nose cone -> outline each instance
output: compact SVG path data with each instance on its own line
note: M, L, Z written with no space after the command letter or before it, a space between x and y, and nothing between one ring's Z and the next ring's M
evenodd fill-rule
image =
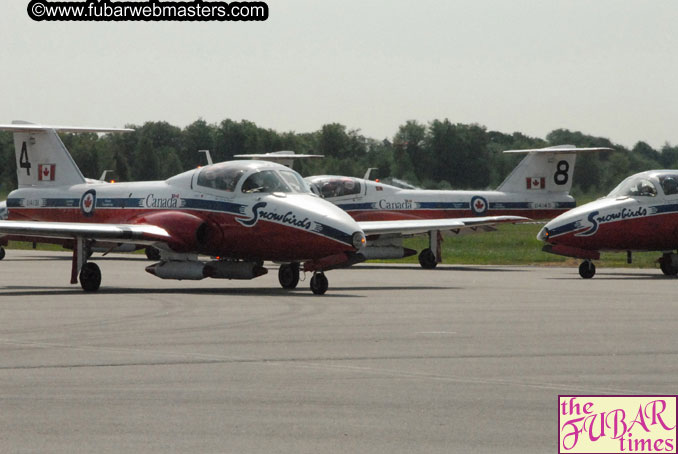
M595 218L598 214L610 208L616 208L623 207L626 201L603 198L580 206L572 209L560 215L553 219L544 226L537 235L537 239L549 243L566 243L574 245L581 243L583 238L589 238L596 234L597 230L597 225Z
M549 228L548 227L550 223L549 223L541 229L537 235L537 239L541 241L548 242L550 234Z
M346 212L330 202L318 197L302 194L288 194L287 197L280 199L279 203L286 205L291 210L300 215L309 219L312 223L311 229L316 233L329 237L351 246L355 249L361 249L355 246L364 244L364 235L358 223Z
M581 211L575 213L573 209L551 220L541 229L537 235L538 240L548 243L554 243L555 241L562 242L564 237L570 238L571 234L578 230L582 227L581 218Z

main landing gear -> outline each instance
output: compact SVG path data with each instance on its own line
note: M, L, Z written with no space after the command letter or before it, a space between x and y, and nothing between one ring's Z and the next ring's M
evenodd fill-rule
M6 254L5 249L1 247L0 248L0 260L4 259Z
M79 274L79 280L82 287L84 291L89 292L93 292L98 290L100 286L101 282L101 272L98 266L94 263L88 262L83 265L81 270Z
M661 270L665 276L674 276L678 275L678 266L674 262L674 257L678 258L676 254L670 253L664 253L661 258L658 259L660 266Z
M156 261L160 260L161 256L160 251L156 248L152 246L147 246L145 249L145 254L149 260Z
M298 263L281 264L280 266L278 276L279 281L282 287L286 289L293 289L297 287L300 278L299 265Z
M437 261L433 251L429 248L422 250L418 257L419 262L422 268L427 269L434 269L437 265Z
M443 240L442 234L438 231L431 231L428 233L429 239L429 248L422 250L418 257L421 267L425 269L434 269L441 260L442 253L441 244Z
M593 277L594 276L596 271L596 267L595 266L591 260L586 260L580 264L579 269L579 273L581 277L585 279L589 279Z
M83 290L87 292L94 292L99 289L101 282L101 272L99 268L95 263L91 263L87 261L91 254L91 249L85 239L81 238L75 238L73 250L71 280L71 284L75 284L79 281Z

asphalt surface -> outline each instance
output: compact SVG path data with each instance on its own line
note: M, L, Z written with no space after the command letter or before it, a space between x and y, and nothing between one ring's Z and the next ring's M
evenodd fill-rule
M599 269L594 280L581 280L575 268L554 268L445 266L429 272L414 266L362 266L328 273L330 288L326 296L314 296L303 281L294 292L279 288L276 269L253 281L163 281L142 271L149 262L136 255L96 259L103 272L102 290L92 296L69 284L69 254L10 250L0 265L0 452L39 452L352 453L557 452L557 394L675 394L678 390L677 280L663 277L658 270Z

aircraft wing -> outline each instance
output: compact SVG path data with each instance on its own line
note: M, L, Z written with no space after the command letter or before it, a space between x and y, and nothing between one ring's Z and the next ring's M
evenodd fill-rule
M392 234L413 235L426 233L430 231L456 231L466 229L474 229L499 223L508 222L514 223L519 222L529 221L528 218L517 216L491 216L487 217L462 218L446 219L428 219L384 221L366 221L358 223L366 236Z
M577 147L573 145L558 145L549 147L534 149L527 149L505 150L504 153L571 153L589 151L614 151L614 148L604 147Z
M171 240L171 236L165 229L151 225L84 223L52 222L26 221L12 221L2 220L0 224L0 236L12 235L42 238L51 238L70 239L78 237L97 240L106 240L124 243L149 244Z

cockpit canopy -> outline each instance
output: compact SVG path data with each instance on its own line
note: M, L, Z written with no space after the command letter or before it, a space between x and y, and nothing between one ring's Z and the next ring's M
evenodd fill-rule
M269 165L265 167L252 165L253 161L230 161L207 166L199 172L196 185L204 187L232 193L236 192L247 193L271 193L275 192L290 193L309 193L310 189L301 176L296 172L283 166L273 168Z
M641 173L643 174L634 175L624 180L614 189L607 196L612 198L621 197L654 197L658 195L658 187L666 196L678 194L678 173L661 173L655 174Z
M329 176L317 176L309 179L311 190L316 194L324 198L331 198L347 196L355 196L360 195L363 189L361 182L358 179L349 177Z

